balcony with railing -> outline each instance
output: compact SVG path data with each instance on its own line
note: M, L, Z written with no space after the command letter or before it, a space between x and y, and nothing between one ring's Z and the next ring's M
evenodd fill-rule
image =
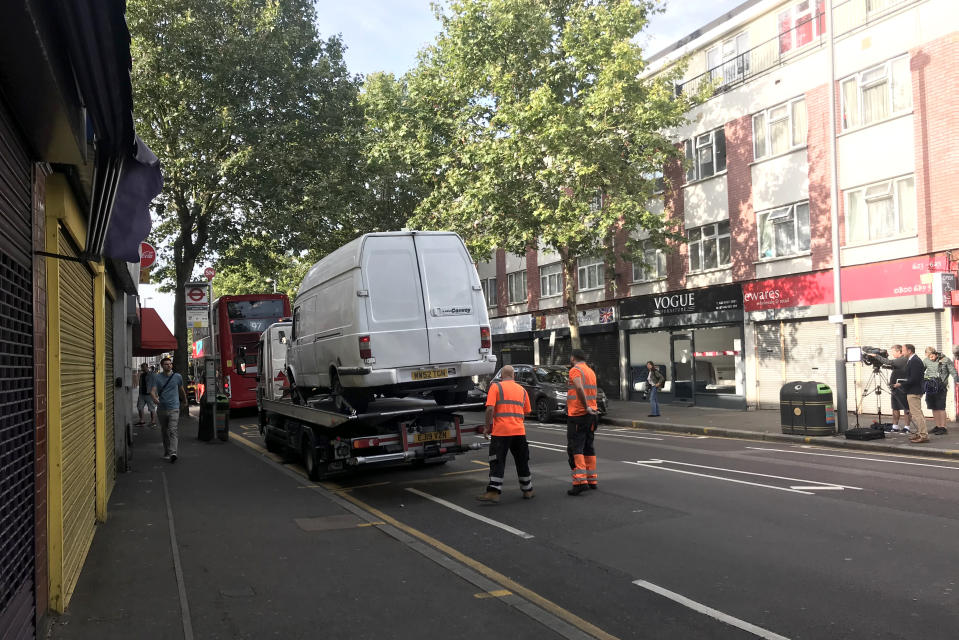
M780 17L778 35L756 46L733 55L723 55L724 59L718 64L711 65L707 71L676 85L676 94L694 95L711 86L713 96L728 91L774 68L782 66L819 48L826 45L826 18L823 0L815 2L815 9L799 13L787 23ZM833 24L837 38L873 21L895 9L897 5L915 4L922 0L846 0L833 6ZM793 6L813 5L813 0L809 0ZM791 13L790 7L781 15Z

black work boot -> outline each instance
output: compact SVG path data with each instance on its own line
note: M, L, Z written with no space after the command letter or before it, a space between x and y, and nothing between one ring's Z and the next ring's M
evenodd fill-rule
M567 491L567 494L571 496L577 496L587 491L587 485L583 484L577 484L579 485L574 485L571 489Z

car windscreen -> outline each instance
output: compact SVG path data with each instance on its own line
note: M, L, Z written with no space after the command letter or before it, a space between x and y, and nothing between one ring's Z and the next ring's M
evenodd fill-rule
M568 369L564 368L546 368L540 367L535 369L535 373L536 377L539 382L554 384L564 384L568 382Z

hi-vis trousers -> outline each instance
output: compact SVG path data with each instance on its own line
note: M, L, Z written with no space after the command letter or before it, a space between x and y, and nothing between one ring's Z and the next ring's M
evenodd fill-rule
M512 453L517 471L518 478L521 490L527 491L532 489L532 477L529 462L529 446L525 435L505 436L492 435L490 440L489 453L490 472L488 489L501 493L508 453Z
M588 484L594 487L597 486L598 478L596 466L596 458L594 446L594 436L598 418L588 414L581 416L568 416L567 421L567 449L570 467L572 471L572 482L574 486Z

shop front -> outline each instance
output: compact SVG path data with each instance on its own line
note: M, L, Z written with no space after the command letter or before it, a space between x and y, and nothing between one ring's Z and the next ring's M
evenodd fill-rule
M738 284L725 284L711 287L635 297L621 302L619 327L625 333L628 352L628 394L630 400L641 400L643 385L647 377L646 362L652 360L666 379L659 401L737 409L746 409L742 287Z
M497 359L497 368L507 364L533 364L533 340L531 316L527 314L493 318L490 319L493 353Z
M598 383L609 398L620 399L620 347L616 321L616 307L607 306L579 309L577 321L580 331L581 346L587 357L587 361L596 372ZM566 309L561 309L560 313L534 316L534 363L546 365L568 365L572 348L569 330L569 321Z
M823 271L743 283L747 354L747 397L750 405L769 409L778 407L780 386L789 381L821 381L836 389L836 327L827 320L833 312L832 271ZM921 358L926 347L931 346L951 356L954 342L951 290L954 286L955 276L946 255L932 255L845 267L841 271L844 321L846 325L844 347L874 347L888 350L892 344L913 344ZM880 410L887 415L891 412L887 370L874 371L871 367L855 361L845 364L848 411L874 414ZM954 392L946 409L954 415Z

